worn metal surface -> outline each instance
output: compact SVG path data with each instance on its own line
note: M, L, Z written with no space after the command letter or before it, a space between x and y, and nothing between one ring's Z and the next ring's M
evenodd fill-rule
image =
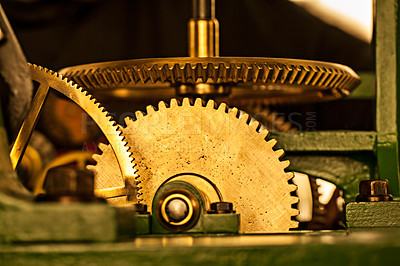
M400 196L399 169L399 144L398 137L399 109L398 104L400 101L398 90L400 73L399 26L398 0L388 0L386 1L376 1L376 26L375 30L376 34L376 73L377 85L376 108L377 151L378 169L380 178L388 179L391 185L390 189L390 193L395 196Z
M77 244L69 245L63 244L53 245L39 244L34 246L18 245L0 247L0 261L9 265L128 265L136 264L141 265L283 265L297 264L302 265L397 265L400 248L400 229L387 229L385 230L358 230L333 232L259 235L229 236L203 236L194 237L186 236L180 237L138 238L129 242L113 244Z
M285 133L275 132L271 133L271 137L275 138L278 142L277 146L284 149L287 152L347 152L370 151L374 151L376 148L376 132L370 131L311 131L309 132L295 132Z
M115 209L111 208L105 204L99 203L76 203L70 204L48 203L34 203L21 200L2 194L0 196L0 242L62 242L71 241L75 242L90 241L113 241L117 239L117 231L118 227L116 213Z
M180 104L173 98L168 107L164 102L160 102L157 111L151 106L147 106L147 114L137 111L135 121L128 116L126 120L127 127L122 129L123 134L137 161L137 167L140 173L140 188L139 193L144 203L150 207L157 190L165 181L185 175L191 175L192 179L207 180L217 188L224 200L233 203L237 212L242 215L241 230L247 232L286 231L296 226L296 222L291 220L291 216L295 216L298 211L291 207L297 201L297 197L290 196L290 192L295 190L295 186L289 184L289 180L293 177L292 173L285 173L284 169L288 166L288 162L279 159L283 154L283 150L274 150L275 140L265 141L268 130L261 130L259 123L251 120L247 114L240 117L238 109L234 108L229 110L224 103L217 107L212 100L208 101L206 106L199 97L194 103L190 103L188 97ZM98 163L93 169L102 183L109 185L111 179L116 180L117 173L110 160L110 149L102 147L103 155L93 157ZM121 186L121 183L114 183L113 186Z
M369 228L382 227L400 227L400 202L394 201L386 201L382 202L352 202L346 205L346 214L347 226L350 228L365 227Z

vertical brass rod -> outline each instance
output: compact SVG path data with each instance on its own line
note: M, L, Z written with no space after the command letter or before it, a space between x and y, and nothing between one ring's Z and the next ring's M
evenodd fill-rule
M219 56L219 24L215 17L215 0L193 0L192 7L192 17L188 24L189 46L189 57L214 57Z

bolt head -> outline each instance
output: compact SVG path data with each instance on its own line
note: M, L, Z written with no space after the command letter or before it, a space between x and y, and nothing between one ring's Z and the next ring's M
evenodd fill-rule
M210 209L209 213L234 213L233 208L233 204L230 202L215 202L210 204Z
M389 184L388 180L382 179L376 180L362 180L359 184L359 194L356 199L358 201L389 201L393 199L393 198L389 193Z

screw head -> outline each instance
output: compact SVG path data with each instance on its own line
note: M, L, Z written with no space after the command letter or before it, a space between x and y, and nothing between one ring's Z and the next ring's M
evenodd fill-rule
M359 194L356 198L356 201L361 202L387 201L389 201L393 200L393 196L389 194L389 184L388 180L382 179L377 179L375 180L362 180L359 184Z
M235 212L233 209L233 204L230 202L215 202L210 204L210 211L207 212L211 214L229 213L233 213Z

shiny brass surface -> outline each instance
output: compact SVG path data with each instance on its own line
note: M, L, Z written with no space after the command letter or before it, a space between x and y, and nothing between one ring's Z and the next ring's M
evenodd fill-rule
M156 213L154 218L158 219L163 227L173 232L179 232L188 230L196 224L200 216L200 204L198 200L195 195L189 191L185 189L181 188L176 188L165 192L159 199L156 205ZM180 199L184 201L188 209L188 212L185 218L179 221L174 221L168 216L167 211L167 204L174 199Z
M232 202L236 210L241 216L241 232L267 232L286 231L297 226L297 222L290 219L299 212L291 207L298 199L289 194L297 188L288 182L294 175L284 171L290 162L280 160L283 154L283 150L274 151L275 140L265 141L269 131L260 129L258 121L251 121L246 113L240 116L238 109L228 109L224 103L217 107L212 99L205 104L201 99L197 99L193 104L186 97L181 105L173 98L168 107L165 102L160 102L157 111L152 106L148 106L145 114L139 111L135 113L137 121L126 117L126 127L121 129L126 140L137 162L136 166L140 173L139 182L139 201L151 207L152 201L158 188L167 181L176 176L192 174L193 181L197 178L210 181L218 190L222 201ZM118 172L114 165L115 160L111 147L104 145L99 145L103 153L93 157L98 164L93 167L99 184L116 176ZM122 183L114 182L115 187L124 185Z
M180 91L179 86L184 85L210 84L217 85L230 86L227 102L234 105L243 101L267 104L309 102L337 99L348 95L360 82L358 75L349 67L338 64L306 60L271 58L217 57L195 58L182 58L137 59L133 60L117 61L90 64L64 68L59 72L93 93L98 97L104 94L115 97L130 97L134 99L160 99L161 95L168 96L185 95L187 90ZM217 90L218 93L226 94L227 90ZM146 88L143 84L155 84ZM201 90L191 90L196 93L201 93ZM154 89L162 93L154 93Z
M219 57L219 22L215 19L191 19L188 24L189 38L189 57Z
M109 114L100 104L96 99L77 85L67 81L67 80L57 73L42 67L31 64L29 64L31 72L32 80L39 82L42 88L51 88L61 93L70 99L78 105L92 118L102 131L112 147L112 152L117 161L114 165L114 171L119 171L122 181L127 180L136 179L137 176L135 172L133 160L124 139L121 135L120 129ZM17 161L16 156L12 154L12 160ZM37 119L37 111L32 118ZM24 134L29 134L24 131ZM21 144L21 141L16 142ZM20 147L21 145L16 146Z

